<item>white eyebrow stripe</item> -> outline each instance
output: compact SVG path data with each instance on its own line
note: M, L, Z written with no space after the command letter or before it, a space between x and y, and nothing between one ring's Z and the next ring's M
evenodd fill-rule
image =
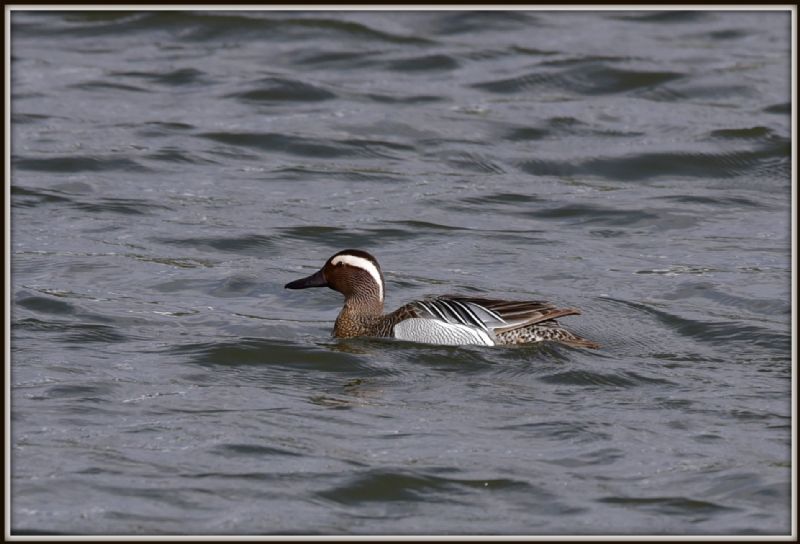
M375 281L378 286L380 300L384 301L384 288L380 273L374 263L365 258L346 254L335 257L332 261L333 266L334 265L342 263L361 269L369 273Z

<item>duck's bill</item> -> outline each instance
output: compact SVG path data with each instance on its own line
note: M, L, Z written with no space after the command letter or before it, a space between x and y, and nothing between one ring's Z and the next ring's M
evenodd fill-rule
M301 289L315 287L326 287L328 284L323 274L322 269L308 277L296 280L286 284L284 288L291 289Z

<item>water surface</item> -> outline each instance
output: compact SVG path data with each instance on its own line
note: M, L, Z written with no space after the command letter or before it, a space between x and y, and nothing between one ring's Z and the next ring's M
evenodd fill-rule
M789 12L615 11L597 12L325 11L14 12L12 16L11 530L17 534L786 534L790 532L791 351L790 314L790 21ZM332 253L352 246L377 255L386 275L388 309L427 294L456 292L494 297L543 299L584 310L562 322L604 346L597 352L550 345L501 348L428 346L374 339L334 340L329 333L342 300L333 290L285 291L284 283L317 270Z

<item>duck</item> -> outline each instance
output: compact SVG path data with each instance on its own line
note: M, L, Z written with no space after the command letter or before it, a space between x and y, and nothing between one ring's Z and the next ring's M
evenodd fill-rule
M365 250L346 249L336 253L327 260L321 269L309 276L285 284L286 289L299 289L327 287L344 295L344 304L334 324L332 335L338 338L369 337L392 338L405 341L444 345L475 345L492 346L554 342L577 348L599 349L599 344L579 336L560 325L555 319L582 313L576 308L558 308L549 302L534 300L511 300L455 295L437 295L410 302L390 313L384 314L385 282L381 268L376 258Z

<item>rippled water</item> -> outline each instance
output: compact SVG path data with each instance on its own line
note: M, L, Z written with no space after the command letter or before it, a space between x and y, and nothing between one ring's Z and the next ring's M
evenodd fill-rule
M786 534L791 530L790 17L789 12L614 11L598 12L29 12L12 13L11 529L15 533L123 534ZM350 247L370 250L385 268L389 309L424 294L457 292L512 298L540 298L584 310L562 322L604 347L596 352L549 345L510 348L440 347L372 339L337 341L329 333L342 300L331 290L285 291L283 284L317 269L335 251Z

